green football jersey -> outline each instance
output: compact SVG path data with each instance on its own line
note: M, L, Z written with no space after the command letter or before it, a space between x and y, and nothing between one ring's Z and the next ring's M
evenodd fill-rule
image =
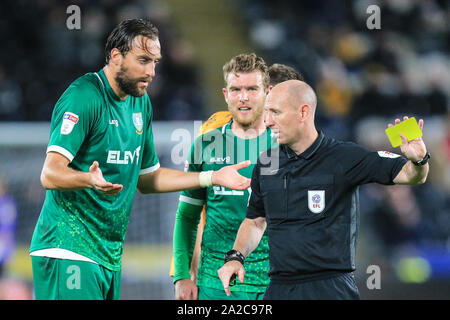
M123 184L123 190L115 195L104 195L95 189L83 189L71 191L47 190L45 200L31 242L30 253L37 250L52 248L66 249L86 257L113 271L120 270L123 244L129 220L133 200L139 176L157 170L160 164L154 146L152 130L152 106L147 94L141 97L128 96L125 100L120 100L111 87L102 69L96 73L88 73L74 81L59 99L52 114L50 140L46 152L58 152L70 160L69 167L79 171L88 172L93 162L97 161L106 181Z
M241 191L228 189L221 186L214 186L209 188L187 190L180 192L180 201L196 205L205 204L206 220L202 240L200 261L198 268L197 285L211 288L224 289L216 271L224 265L224 256L233 246L240 225L245 218L249 198L251 193L251 188ZM225 166L248 160L252 161L250 166L239 170L240 174L251 179L254 166L260 154L274 146L269 129L254 139L243 139L236 136L231 129L231 122L220 128L210 131L198 137L191 148L190 156L187 161L189 171L198 171L218 170ZM258 247L246 258L245 265L246 274L244 285L237 280L235 286L229 288L233 291L263 292L269 282L268 273L269 269L267 233L265 233Z

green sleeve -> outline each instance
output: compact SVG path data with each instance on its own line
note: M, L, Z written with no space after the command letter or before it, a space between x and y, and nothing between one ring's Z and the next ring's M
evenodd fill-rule
M97 111L102 99L99 95L98 89L91 84L86 82L81 85L76 81L66 90L58 101L53 111L51 127L50 140L48 145L47 152L54 151L62 154L72 161L89 133L99 115Z
M174 275L173 279L174 283L181 279L190 279L190 267L196 240L198 223L199 223L201 214L202 206L193 205L182 201L180 201L176 215L174 230L173 243L174 267Z

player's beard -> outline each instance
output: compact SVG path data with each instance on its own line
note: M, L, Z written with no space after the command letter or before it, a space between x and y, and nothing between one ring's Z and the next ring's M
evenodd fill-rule
M142 89L138 88L138 83L141 81L146 81L150 82L150 80L149 79L139 78L141 79L136 79L130 78L127 74L128 69L124 66L122 65L116 75L115 80L118 85L120 90L124 92L125 94L130 95L135 97L139 97L143 96L146 92L146 88Z
M251 113L248 115L244 115L240 114L237 108L229 108L230 112L234 121L240 126L244 129L247 129L252 127L262 116L263 112L263 108L252 108Z

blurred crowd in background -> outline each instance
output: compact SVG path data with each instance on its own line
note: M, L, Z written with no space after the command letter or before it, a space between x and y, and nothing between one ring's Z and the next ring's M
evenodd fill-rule
M250 37L264 56L296 67L317 91L320 99L319 121L331 129L337 137L352 138L354 125L358 120L372 115L391 117L398 114L412 114L417 117L438 116L448 116L450 86L449 55L450 50L449 1L428 1L406 0L380 1L364 0L299 1L241 0L240 5L245 9L242 21L248 25ZM370 14L365 11L370 5L378 5L380 9L380 29L369 30L366 24Z
M104 46L109 33L122 20L132 17L149 19L159 28L163 59L157 70L157 75L151 85L151 94L153 106L162 106L154 115L154 120L188 120L205 118L204 101L195 63L192 58L192 48L182 37L170 17L170 8L162 1L120 1L112 0L86 1L60 1L56 0L14 1L8 0L0 2L0 11L2 15L0 22L0 40L2 47L0 54L0 121L49 121L54 104L71 82L88 72L98 71L105 63ZM72 3L82 7L82 28L78 30L71 30L65 27L69 14L65 11Z
M404 115L425 119L424 139L432 155L429 178L426 184L417 187L368 185L361 187L361 234L370 240L373 233L375 241L370 244L371 252L378 252L381 259L396 261L401 255L423 257L433 276L450 278L450 29L450 4L444 0L329 0L325 1L309 0L296 1L282 0L235 0L236 10L246 28L249 41L256 53L264 57L268 64L283 63L294 67L317 92L319 100L316 119L317 125L327 134L339 139L355 141L373 149L400 152L391 148L382 128L386 127L388 122ZM72 81L83 74L101 69L104 62L104 46L108 33L122 20L129 17L150 18L159 29L163 57L149 91L155 109L154 120L205 120L212 112L208 108L205 94L193 48L171 17L170 6L164 1L122 1L116 0L76 1L39 0L32 1L0 1L0 44L0 126L2 121L49 121L55 102ZM13 232L17 215L15 203L0 184L0 267L8 258L14 245ZM73 3L83 7L83 28L79 32L60 27L66 24L66 8ZM369 30L366 24L369 15L366 8L376 4L381 10L380 29ZM40 203L30 206L36 211Z

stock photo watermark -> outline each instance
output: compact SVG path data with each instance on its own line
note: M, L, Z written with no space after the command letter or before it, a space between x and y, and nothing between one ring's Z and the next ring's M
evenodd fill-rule
M71 265L66 269L66 273L69 274L69 275L66 281L66 286L69 290L80 289L81 289L81 270L79 266L75 265Z
M366 12L369 16L366 21L366 25L369 30L380 30L381 28L381 10L379 6L377 5L370 5L369 7L368 5Z
M381 270L379 266L377 265L369 265L366 270L366 273L370 275L367 279L366 281L366 285L369 290L380 290L381 288Z
M245 131L245 134L250 135L257 138L247 140L247 142L243 139L236 139L232 137L236 136L243 135L244 131L239 129L233 130L220 128L211 131L197 138L193 136L190 131L184 128L178 128L173 131L171 135L171 141L176 143L171 150L171 160L174 165L184 164L187 158L190 164L200 164L204 163L211 164L236 164L248 160L253 164L259 161L262 166L261 171L261 175L273 175L279 170L279 152L278 148L273 148L275 145L275 137L267 137L268 132L265 130L256 130L250 129ZM194 132L199 132L202 125L202 121L194 121ZM224 141L223 136L229 137ZM193 144L193 152L190 151ZM266 152L269 148L271 152Z
M67 7L66 12L69 15L66 20L66 27L70 30L80 30L81 28L81 10L79 6L75 5L71 5Z

